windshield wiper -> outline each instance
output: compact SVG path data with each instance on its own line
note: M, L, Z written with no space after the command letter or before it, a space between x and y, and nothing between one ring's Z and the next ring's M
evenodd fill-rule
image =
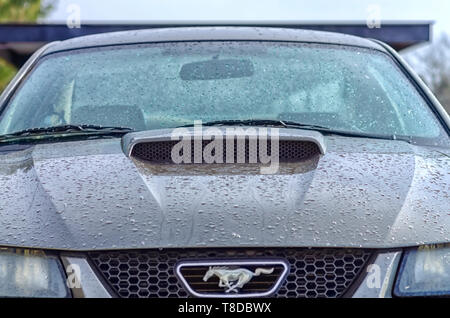
M243 120L221 120L202 123L202 126L270 126L288 128L296 128L316 130L316 129L329 130L330 128L323 126L299 123L291 121L280 120L262 119L247 119ZM176 128L191 127L195 127L194 123L180 126Z
M317 131L327 135L336 135L348 137L368 138L386 140L399 140L412 143L412 136L393 135L373 134L374 133L357 132L340 130L336 130L329 127L311 124L305 124L292 121L263 119L248 119L246 120L221 120L202 123L202 126L271 126L276 127L300 129ZM194 127L194 124L186 124L177 128L190 127Z
M64 125L48 127L37 128L33 128L20 131L0 136L0 142L5 142L20 139L25 139L39 137L58 137L62 135L67 135L71 136L76 135L107 135L111 136L116 135L123 135L130 132L134 131L134 129L125 127L111 127L95 125L87 125Z

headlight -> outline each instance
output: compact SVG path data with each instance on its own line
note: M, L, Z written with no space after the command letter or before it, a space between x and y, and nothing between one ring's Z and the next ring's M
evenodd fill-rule
M402 260L397 278L396 284L394 290L394 295L406 297L417 296L450 296L450 244L440 244L420 247L417 249L407 251Z
M0 249L0 297L67 297L71 294L66 286L65 275L62 267L57 257L53 256L47 255L42 251L34 250L12 249Z

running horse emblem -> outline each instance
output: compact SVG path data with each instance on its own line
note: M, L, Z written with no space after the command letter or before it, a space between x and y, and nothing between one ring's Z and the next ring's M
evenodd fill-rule
M213 276L217 276L219 279L219 287L227 288L224 292L229 293L232 291L236 293L255 276L258 276L262 274L271 274L274 270L274 268L267 269L259 268L255 269L255 272L249 271L251 270L241 268L239 269L229 269L226 267L209 267L209 269L203 277L203 281L207 281Z

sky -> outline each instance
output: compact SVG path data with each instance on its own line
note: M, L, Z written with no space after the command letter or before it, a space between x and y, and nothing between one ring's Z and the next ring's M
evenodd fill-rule
M436 21L434 26L436 34L445 31L450 33L450 1L446 0L309 0L94 0L56 0L55 10L47 17L46 22L65 22L69 14L70 5L75 4L79 6L81 15L81 22L147 22L171 20L200 20L209 21L244 20L270 20L313 21L366 21L374 5L379 7L381 21L418 21Z

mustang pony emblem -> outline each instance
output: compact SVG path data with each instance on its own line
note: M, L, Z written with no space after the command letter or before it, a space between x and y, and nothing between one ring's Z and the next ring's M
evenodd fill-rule
M203 281L208 281L211 277L215 275L219 278L219 287L229 288L224 292L229 293L232 291L237 293L239 289L249 282L254 276L258 276L262 274L271 274L274 270L274 268L268 269L258 268L253 272L247 269L239 268L241 269L229 269L226 267L209 267L209 269L204 276Z

